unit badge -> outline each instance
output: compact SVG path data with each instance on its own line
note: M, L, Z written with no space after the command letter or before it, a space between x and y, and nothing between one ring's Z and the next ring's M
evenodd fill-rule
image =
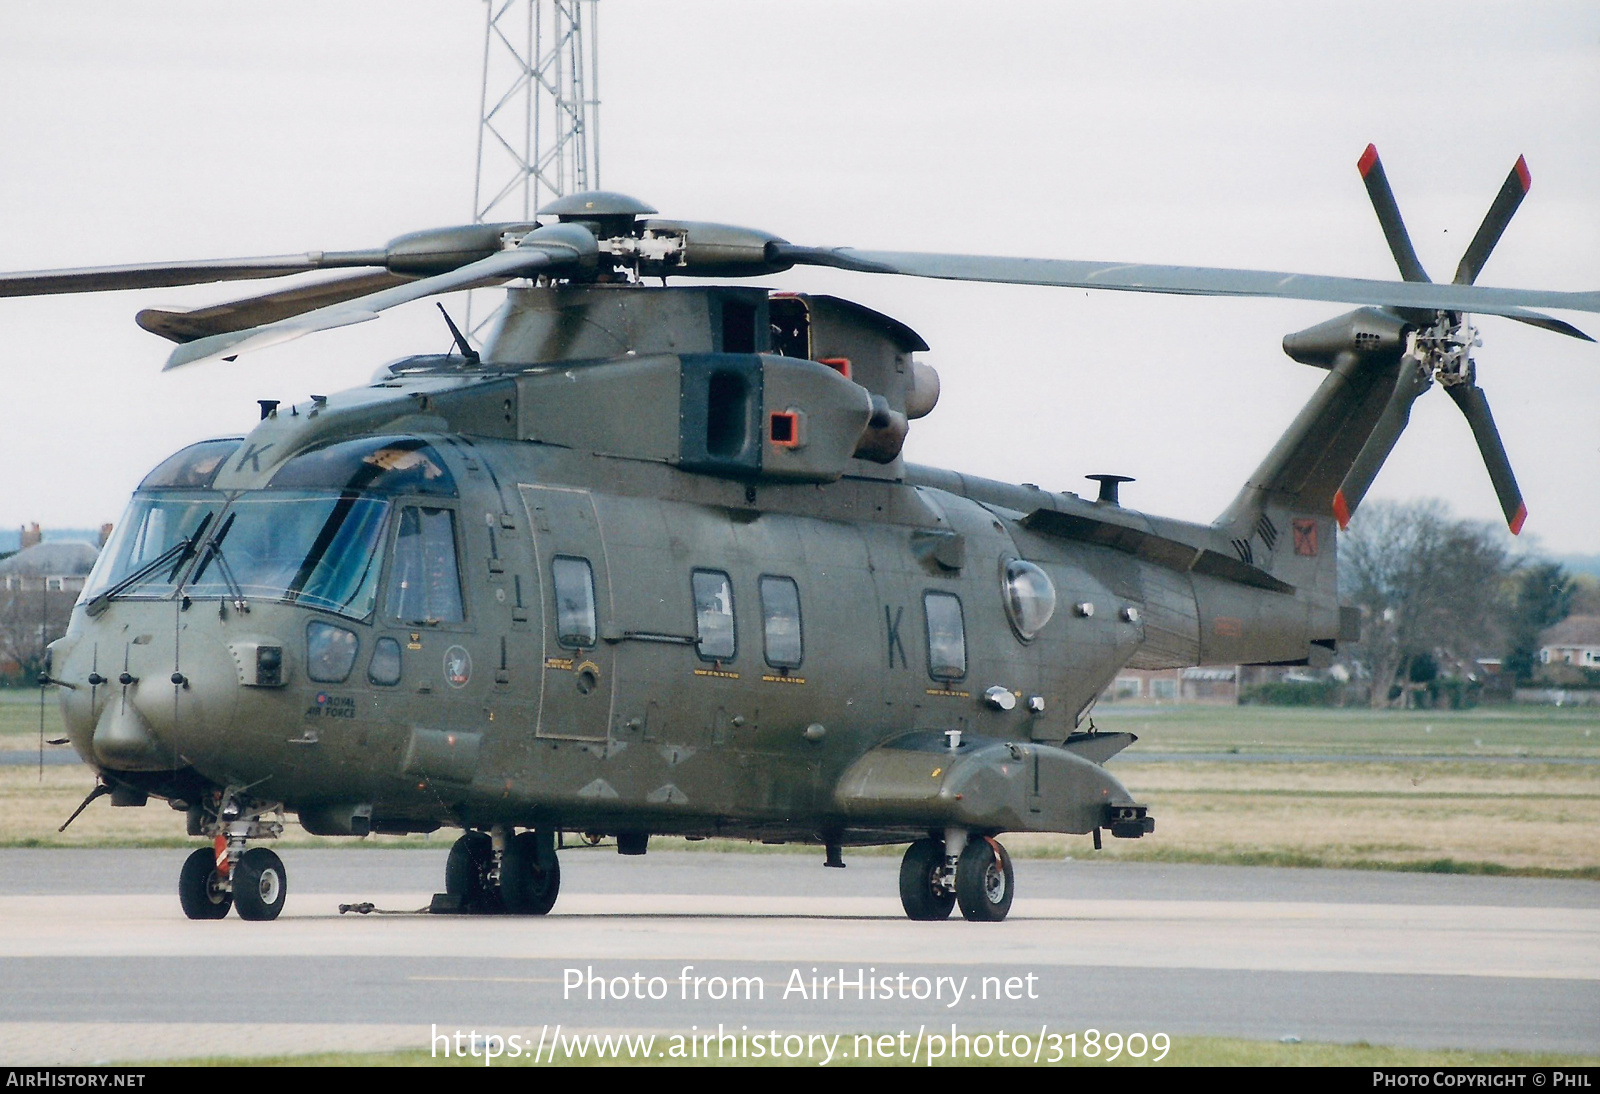
M468 651L458 645L452 645L445 652L443 660L444 674L451 687L458 688L463 687L469 682L471 674L471 659Z
M1294 519L1292 524L1295 552L1298 556L1315 557L1318 553L1318 542L1317 525L1315 521L1310 519Z

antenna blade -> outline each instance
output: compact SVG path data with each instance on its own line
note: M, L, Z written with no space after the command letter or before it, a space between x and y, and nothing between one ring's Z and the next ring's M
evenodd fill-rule
M236 331L277 321L410 282L415 279L385 272L371 272L330 279L211 306L192 309L146 308L137 313L135 320L143 329L180 344L206 337Z
M1466 418L1473 432L1509 528L1513 534L1519 534L1526 517L1526 507L1483 391L1475 384L1464 383L1445 387Z
M1454 279L1457 284L1469 285L1474 283L1481 269L1531 186L1531 177L1523 157L1519 157L1491 205L1476 234L1461 258Z
M1411 242L1375 146L1369 143L1357 165L1386 239L1404 280L1414 282L1427 282L1431 280L1423 268Z
M865 273L894 274L938 279L1192 295L1301 299L1388 307L1514 315L1534 307L1600 312L1600 291L1570 292L1490 288L1468 285L1384 281L1255 270L950 254L866 251L849 248L825 249L773 242L767 246L768 261L833 267Z
M1427 370L1411 358L1402 358L1401 366L1388 402L1340 485L1333 499L1333 512L1342 530L1346 527L1408 423L1410 410L1415 400L1432 382Z

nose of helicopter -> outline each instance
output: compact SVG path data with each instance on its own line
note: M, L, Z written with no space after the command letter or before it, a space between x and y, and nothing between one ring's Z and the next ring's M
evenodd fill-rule
M82 683L63 693L63 713L74 745L86 761L112 770L133 771L173 770L193 764L199 756L215 748L234 714L240 682L230 646L205 626L173 625L140 633L135 624L99 632L72 646L60 678Z

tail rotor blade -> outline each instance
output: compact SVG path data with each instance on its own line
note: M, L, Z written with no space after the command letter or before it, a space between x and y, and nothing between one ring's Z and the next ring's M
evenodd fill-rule
M1333 502L1333 512L1342 529L1347 528L1350 520L1408 423L1411 405L1432 383L1428 370L1411 358L1403 358L1391 395L1383 411L1336 493Z
M1419 260L1402 219L1375 145L1369 144L1359 160L1357 165L1387 241L1404 280L1426 282L1430 280Z
M1488 210L1475 236L1460 260L1454 279L1455 284L1469 285L1474 283L1481 269L1531 186L1531 177L1523 157L1519 157Z
M1449 386L1445 388L1466 417L1473 432L1508 525L1513 534L1519 534L1527 515L1526 507L1482 389L1470 382Z

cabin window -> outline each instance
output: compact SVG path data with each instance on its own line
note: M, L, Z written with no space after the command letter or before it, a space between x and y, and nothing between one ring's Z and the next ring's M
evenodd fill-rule
M723 662L733 660L737 650L732 588L729 576L722 572L696 569L691 575L696 622L697 651L700 657L707 660Z
M398 641L391 637L382 637L377 640L369 667L368 678L371 683L384 686L391 686L399 683L402 673L401 651Z
M763 576L760 580L760 592L764 625L765 657L768 664L776 668L795 668L801 664L803 657L803 646L799 594L795 581L789 577Z
M558 643L564 647L575 648L591 647L595 644L597 632L594 580L590 564L585 558L557 557L552 562L555 598Z
M927 632L929 673L935 680L958 680L966 674L966 653L962 607L958 597L949 593L927 592L924 598Z
M409 505L402 510L396 538L386 601L390 617L406 622L455 623L463 621L464 614L456 547L454 514L453 510Z

